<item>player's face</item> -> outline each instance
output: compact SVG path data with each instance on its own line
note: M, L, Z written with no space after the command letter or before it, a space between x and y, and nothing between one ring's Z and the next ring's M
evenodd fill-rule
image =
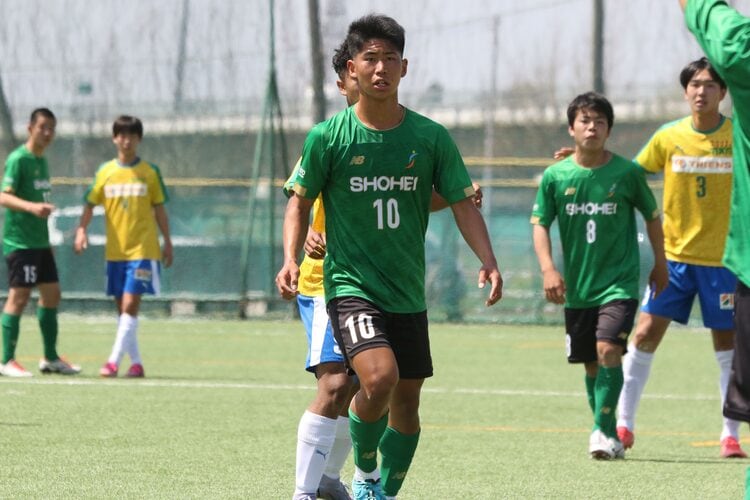
M350 106L356 103L359 99L359 90L357 81L350 77L347 71L343 71L336 83L339 89L340 94L346 98L347 106Z
M354 58L348 62L349 77L357 82L360 95L379 100L384 100L396 96L400 79L406 75L408 61L402 58L396 47L391 43L382 39L372 39L367 41L362 49Z
M137 134L126 132L121 132L113 137L113 143L115 144L119 154L128 157L134 157L136 154L138 146L141 140Z
M30 139L35 149L43 150L48 147L54 138L56 125L56 120L42 115L38 115L33 123L29 124L28 130Z
M578 110L577 114L572 126L569 126L569 134L574 140L576 147L589 151L602 150L610 132L608 122L606 116L597 112L592 109L583 108Z
M718 113L720 101L726 96L726 89L722 89L718 82L714 80L707 68L694 74L689 82L685 91L685 97L693 113Z

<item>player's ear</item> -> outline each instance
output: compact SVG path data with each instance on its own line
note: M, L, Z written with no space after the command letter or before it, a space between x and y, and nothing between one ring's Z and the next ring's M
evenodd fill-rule
M356 79L356 75L354 61L350 59L350 60L347 61L347 70L349 74L349 78Z
M402 65L401 74L402 79L407 74L408 60L406 59L402 59L402 62L401 67Z
M341 79L337 79L336 84L339 90L339 91L342 96L346 96L346 90L344 84L344 83Z

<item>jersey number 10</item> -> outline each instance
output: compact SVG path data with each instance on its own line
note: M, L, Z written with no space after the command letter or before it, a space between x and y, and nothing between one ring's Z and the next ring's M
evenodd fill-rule
M400 224L400 217L398 209L398 203L396 199L390 198L385 203L385 208L383 199L378 199L373 202L373 206L376 210L377 214L377 229L380 230L384 229L386 223L389 229L393 229L398 228Z

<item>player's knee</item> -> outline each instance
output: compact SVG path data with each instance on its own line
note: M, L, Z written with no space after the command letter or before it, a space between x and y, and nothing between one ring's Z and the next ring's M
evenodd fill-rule
M369 399L374 400L389 400L394 391L399 379L397 371L384 371L369 374L364 377L360 373L360 385Z

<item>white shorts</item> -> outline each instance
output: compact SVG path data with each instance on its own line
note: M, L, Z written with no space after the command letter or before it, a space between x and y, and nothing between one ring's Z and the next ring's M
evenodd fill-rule
M297 301L301 319L305 328L308 344L308 349L306 363L306 370L314 373L317 366L323 363L344 363L344 357L334 337L326 309L325 301L323 296L312 297L298 294Z

